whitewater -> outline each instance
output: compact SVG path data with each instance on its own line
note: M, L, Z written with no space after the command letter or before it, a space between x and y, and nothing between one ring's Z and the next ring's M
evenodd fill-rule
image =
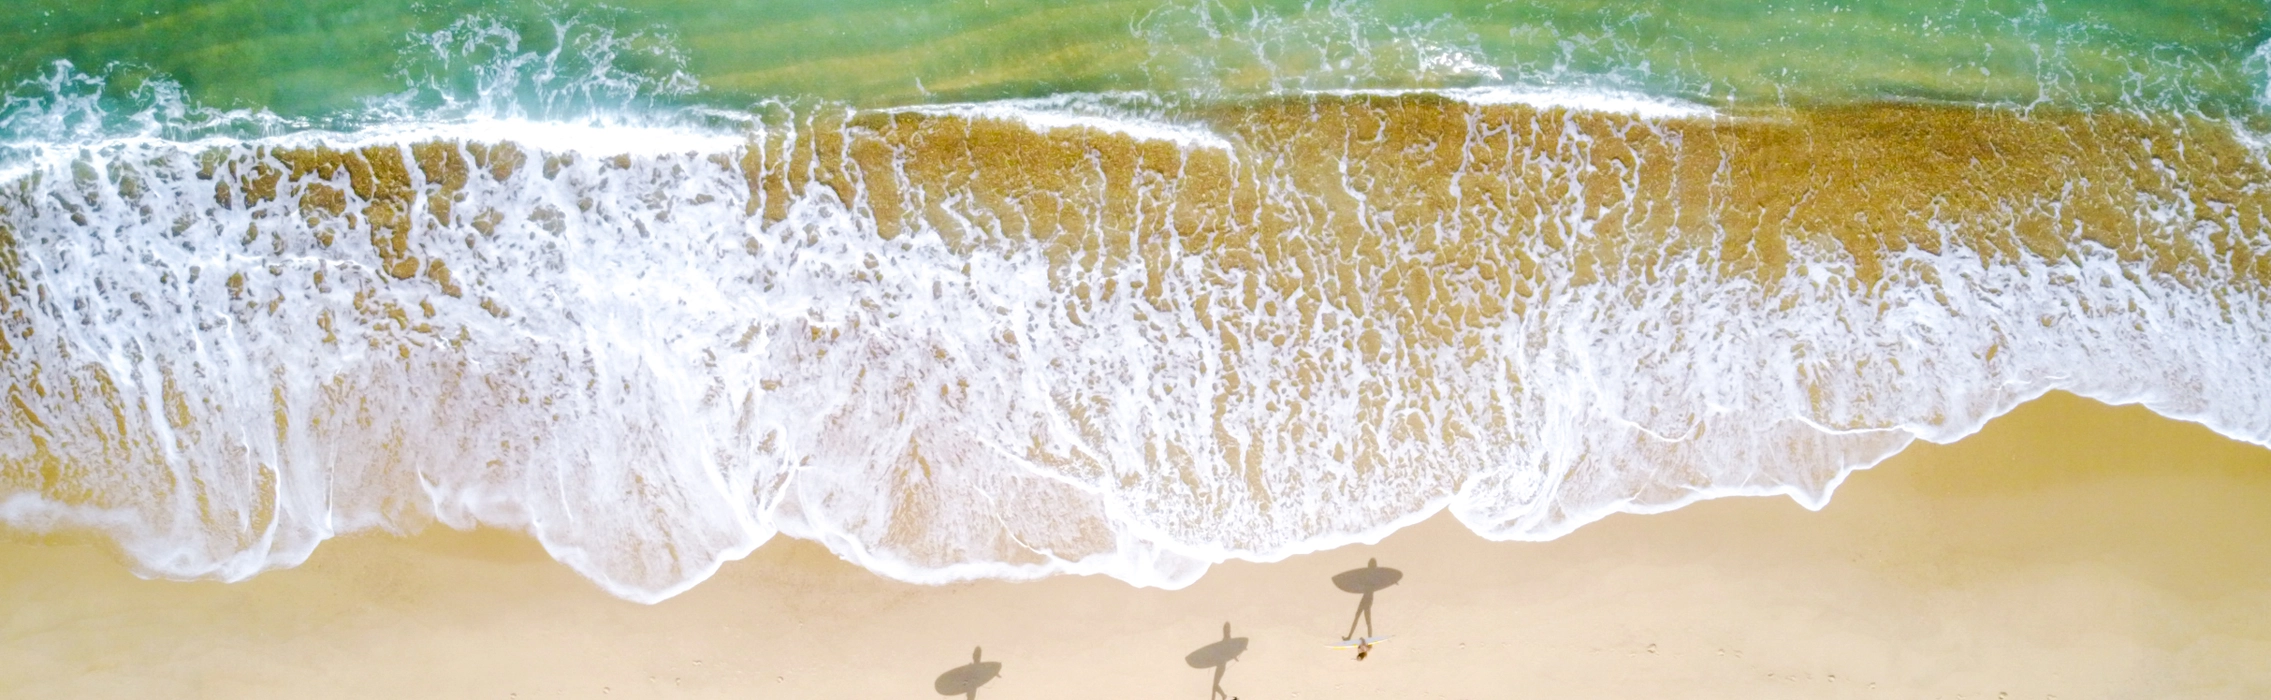
M1379 538L1444 511L1493 540L1549 540L1616 512L1656 513L1714 497L1783 495L1818 510L1842 480L1917 441L1952 442L2019 404L2056 389L2198 422L2236 439L2271 446L2270 147L2246 120L2150 110L1913 104L1725 109L1643 94L1591 88L1302 89L1242 96L1125 92L877 109L816 100L673 110L654 118L572 118L402 97L335 124L183 107L176 88L153 82L152 110L108 110L67 67L0 113L0 379L0 525L25 532L98 532L143 576L236 580L303 562L326 539L357 531L492 527L520 531L616 596L647 603L673 597L778 535L812 540L878 574L921 583L1099 573L1141 586L1184 587L1226 559L1265 561ZM623 101L682 89L683 76L591 81L575 98Z

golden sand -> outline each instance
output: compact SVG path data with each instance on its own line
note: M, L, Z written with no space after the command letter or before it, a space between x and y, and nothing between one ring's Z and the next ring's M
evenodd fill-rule
M924 587L882 580L806 542L779 539L687 594L650 608L609 597L513 534L437 530L411 538L353 537L326 544L306 565L234 584L139 581L91 545L0 544L0 697L295 698L935 697L934 678L969 661L973 646L1004 667L979 698L1194 698L1208 694L1212 671L1187 665L1185 655L1221 638L1224 621L1251 646L1224 674L1223 689L1242 698L1489 697L1993 698L2262 697L2271 691L2271 450L2229 441L2195 425L2060 394L2028 404L1954 446L1919 445L1850 480L1824 512L1808 512L1783 499L1721 499L1664 515L1615 517L1549 543L1487 543L1442 516L1383 541L1266 564L1226 563L1185 591L1139 590L1102 577ZM1346 632L1358 597L1336 590L1327 579L1372 557L1406 575L1375 598L1377 632L1396 636L1362 664L1324 646Z

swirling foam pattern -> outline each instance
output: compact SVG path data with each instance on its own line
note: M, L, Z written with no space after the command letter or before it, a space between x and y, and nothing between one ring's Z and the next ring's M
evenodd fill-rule
M1728 114L1699 109L1601 110L1447 93L1296 95L1167 107L1142 119L1044 113L1016 104L874 112L822 105L777 110L743 135L494 122L194 142L121 138L42 150L0 184L1 524L26 530L97 529L148 575L234 579L301 561L325 538L357 529L487 525L527 530L562 561L627 599L674 596L778 533L814 539L872 570L914 582L1098 572L1141 585L1183 586L1224 558L1269 559L1379 536L1445 509L1488 538L1548 539L1616 511L1662 511L1709 496L1783 494L1819 508L1842 477L1920 439L1947 441L2052 388L2149 407L2271 445L2271 243L2266 150L2244 126L2198 117L1900 105Z

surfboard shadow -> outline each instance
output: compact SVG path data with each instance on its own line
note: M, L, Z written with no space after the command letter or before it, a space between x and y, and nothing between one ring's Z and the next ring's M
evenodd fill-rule
M1235 660L1248 648L1249 638L1232 636L1230 622L1224 622L1222 639L1202 647L1186 656L1185 662L1194 669L1214 668L1210 698L1229 697L1222 687L1222 682L1229 663Z
M966 700L976 700L977 689L1000 675L1002 663L982 661L982 647L976 647L973 651L971 663L950 670L940 675L934 683L935 692L945 696L963 695Z
M1372 610L1375 592L1397 584L1404 575L1399 569L1378 567L1376 559L1369 559L1365 567L1343 572L1332 577L1333 585L1346 592L1362 594L1350 627L1343 639L1355 638L1355 630L1359 620L1363 623L1366 631L1365 638L1374 636Z

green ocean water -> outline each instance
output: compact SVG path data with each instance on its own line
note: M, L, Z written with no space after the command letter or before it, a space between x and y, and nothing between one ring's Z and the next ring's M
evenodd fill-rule
M669 99L733 108L770 98L815 98L874 106L1029 97L1071 92L1145 91L1226 96L1295 90L1503 85L1626 90L1720 105L1811 105L1891 100L2168 109L2219 114L2256 109L2264 93L2262 45L2271 34L2271 4L2249 0L1970 0L1609 2L1602 0L1291 2L1125 0L1074 4L1033 0L618 0L612 4L462 0L313 0L296 4L238 0L26 0L0 6L0 77L21 84L68 60L81 72L135 78L154 74L178 82L195 103L221 108L264 108L289 117L331 114L416 85L478 89L480 68L516 51L583 60L602 47L610 68L629 75L682 80ZM513 41L468 40L478 30L507 29ZM120 92L140 81L109 81Z

